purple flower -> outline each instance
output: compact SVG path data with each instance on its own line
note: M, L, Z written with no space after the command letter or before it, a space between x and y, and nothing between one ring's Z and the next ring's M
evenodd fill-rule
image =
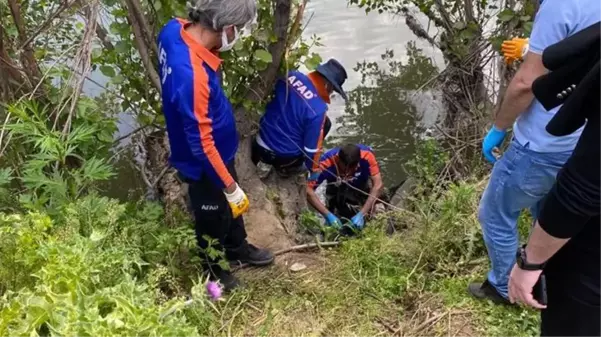
M219 299L221 297L222 293L222 289L220 285L217 282L209 281L206 286L207 292L211 300L215 301Z

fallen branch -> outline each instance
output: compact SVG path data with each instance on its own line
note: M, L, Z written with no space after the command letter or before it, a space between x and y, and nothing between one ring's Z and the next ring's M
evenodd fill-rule
M320 247L320 248L325 247L332 247L337 246L341 244L341 242L335 241L329 242L321 242L305 244L295 246L283 249L275 252L274 256L282 255L290 252L302 250L311 248ZM235 271L251 266L247 263L236 265L233 271Z
M274 255L276 256L288 253L294 251L304 250L305 249L319 247L332 247L337 246L341 244L342 243L337 241L334 241L330 242L321 242L305 244L295 246L280 250L275 252Z
M439 321L447 315L448 315L450 311L448 311L434 316L425 321L418 326L412 331L411 335L414 336L420 335L420 332L424 329L429 327Z

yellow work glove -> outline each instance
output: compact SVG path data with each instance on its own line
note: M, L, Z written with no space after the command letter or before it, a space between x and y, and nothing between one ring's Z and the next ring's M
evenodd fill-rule
M505 59L506 64L510 65L517 60L521 60L528 51L528 47L529 39L525 38L514 38L510 40L505 40L502 44L501 51Z
M233 193L229 194L224 192L224 193L232 211L233 218L237 218L248 210L249 206L249 199L241 188L236 183L236 187Z

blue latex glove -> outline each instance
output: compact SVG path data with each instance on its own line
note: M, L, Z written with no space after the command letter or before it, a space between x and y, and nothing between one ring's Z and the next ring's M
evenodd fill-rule
M496 159L492 152L494 148L498 148L502 143L506 135L506 130L502 130L493 125L483 140L482 149L484 157L491 163L495 163Z
M364 220L364 216L362 212L358 212L351 220L353 224L357 229L362 230L364 226L365 222Z
M341 222L334 214L330 213L329 213L325 216L326 222L326 223L328 226L341 227Z

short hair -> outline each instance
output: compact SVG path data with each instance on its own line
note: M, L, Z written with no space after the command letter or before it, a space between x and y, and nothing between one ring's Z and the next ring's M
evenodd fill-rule
M221 31L227 26L233 25L240 28L250 22L255 18L257 11L256 4L256 0L191 0L188 4L188 12L190 21L200 24L217 32Z
M340 149L339 154L339 158L342 164L346 166L354 166L358 164L360 160L361 152L360 154L360 149L357 145L353 144L347 144Z

